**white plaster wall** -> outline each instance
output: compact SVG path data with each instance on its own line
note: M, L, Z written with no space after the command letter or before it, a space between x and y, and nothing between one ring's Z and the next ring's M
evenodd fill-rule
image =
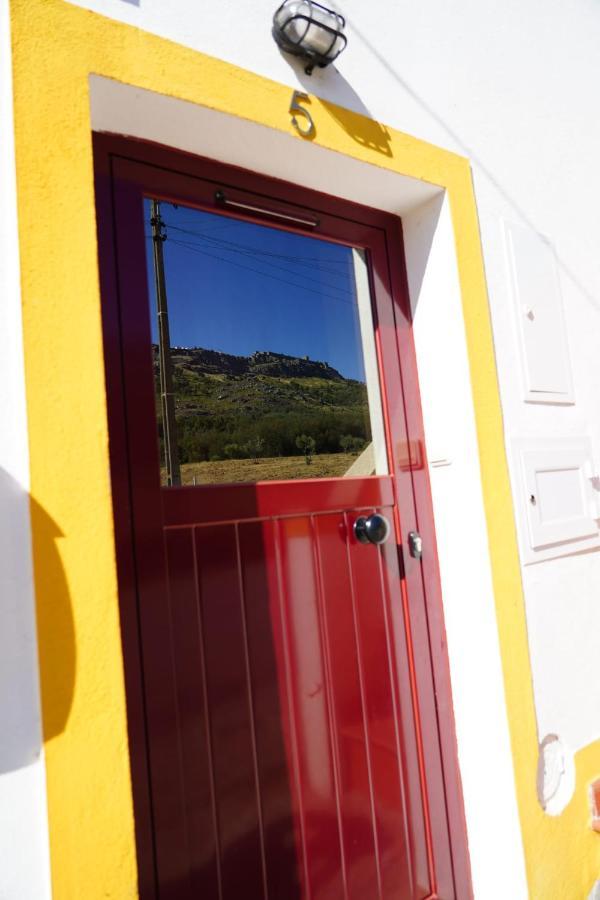
M50 896L50 883L45 776L41 734L28 494L29 472L23 365L14 159L8 2L0 1L0 216L0 334L3 338L0 359L0 900L47 900Z
M276 0L193 2L185 0L76 0L77 4L127 22L295 87L304 86L328 99L468 156L472 161L480 218L507 436L557 436L590 433L600 454L600 257L597 247L600 203L600 117L596 115L600 65L600 6L590 0L504 0L500 2L429 0L342 0L337 4L349 17L349 45L336 70L318 72L310 79L278 51L270 36L270 20ZM524 581L539 735L555 731L573 751L600 737L600 679L594 676L598 656L600 553L592 552L524 567ZM557 250L572 359L576 405L569 407L523 405L501 229L501 218L530 226L547 235ZM448 626L458 726L464 699L455 687L461 683L462 648ZM453 467L434 471L434 492L443 506L444 480ZM480 851L480 862L489 859L490 873L499 871L491 839ZM464 603L470 607L488 604L487 593L474 587ZM480 763L481 775L495 776L494 747ZM497 667L497 648L489 632L489 617L482 627ZM465 548L462 562L469 567L474 563ZM496 896L480 888L480 897ZM484 669L492 684L497 676ZM478 829L471 820L470 836ZM511 864L503 857L503 871ZM465 518L466 530L474 524Z
M435 519L439 565L443 591L444 616L449 652L459 761L462 778L474 893L480 900L518 900L527 896L513 775L486 528L479 476L479 459L452 225L447 198L435 198L402 217L409 288L414 315L414 333ZM494 828L489 828L491 777L494 784ZM425 268L415 263L424 249L428 250Z

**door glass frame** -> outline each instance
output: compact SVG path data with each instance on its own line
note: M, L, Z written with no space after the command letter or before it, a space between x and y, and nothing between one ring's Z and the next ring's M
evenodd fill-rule
M213 239L210 233L215 224L215 216L222 218L222 203L216 202L216 195L224 195L227 188L214 190L214 185L208 184L209 201L213 197L212 208L210 202L178 203L174 211L166 199L149 196L144 197L146 222L150 227L146 240L148 263L148 283L154 346L158 345L154 366L157 396L161 395L161 402L157 402L157 409L161 408L160 421L162 425L162 487L170 486L191 486L190 469L184 470L185 462L199 465L201 458L182 457L180 423L194 418L189 396L185 399L186 406L185 419L180 418L176 409L176 397L173 385L178 363L169 365L169 358L165 351L166 334L170 331L170 344L172 348L184 341L184 346L176 348L179 353L192 346L186 342L198 326L199 318L198 310L202 310L202 321L210 323L214 302L208 302L208 298L216 285L220 298L227 302L227 296L214 270L215 258L220 262L219 276L230 263L233 267L230 272L239 276L239 268L245 268L246 255L229 257L225 254L251 250L248 241L254 246L259 238L268 243L279 232L296 235L301 239L300 249L295 243L286 244L285 254L293 254L299 250L310 258L319 256L320 248L310 244L336 246L347 252L344 266L336 272L323 269L329 280L323 280L310 276L306 270L297 271L289 267L289 278L285 281L281 274L283 264L259 258L246 268L275 281L287 283L303 291L302 279L307 276L310 282L307 289L312 297L320 294L323 305L317 308L306 303L313 317L312 330L317 332L322 323L330 323L340 310L340 302L353 309L355 329L349 329L347 316L343 343L335 340L329 324L329 340L323 344L330 352L345 348L364 371L364 410L360 419L369 423L366 431L368 442L360 451L366 458L357 466L358 452L354 460L350 459L345 465L354 464L348 472L339 471L334 474L313 474L311 469L299 464L293 473L274 478L269 466L263 468L264 478L252 478L253 466L243 467L240 472L244 477L240 480L251 484L263 480L289 480L297 478L326 478L388 474L388 448L384 426L381 381L382 374L376 347L371 288L370 264L367 250L350 246L341 240L332 241L320 233L320 219L314 214L310 219L308 214L290 207L284 222L295 219L299 222L315 222L301 231L290 226L282 230L280 220L271 220L266 213L260 222L251 222L252 226L257 225L259 230L253 228L249 237L239 228L220 245L218 236ZM188 299L180 307L179 292L171 289L174 282L173 273L177 264L181 265L197 291L197 301L191 310ZM290 351L274 345L268 324L260 339L260 346L254 345L253 350L268 350L285 355ZM349 390L354 403L349 408L356 413L360 408L357 402L361 395L358 381L352 384L352 376L344 378L344 402ZM236 478L225 479L226 472L221 471L229 466L220 463L216 479L211 478L210 467L204 470L208 477L206 481L193 482L194 487L212 483L236 483ZM299 325L298 312L303 309L302 303L295 299L292 306L290 299L278 298L274 310L288 309L292 311ZM236 401L238 405L238 414L234 417L228 409L225 413L228 423L236 422L241 412L239 393L248 385L245 380L242 387L235 385ZM198 277L207 256L212 259L210 281L206 284ZM222 352L224 356L229 356L235 351L224 349L223 344L201 344L205 350ZM265 308L259 305L257 314L252 320L258 331L265 316ZM211 423L211 402L214 398L209 389L207 411L201 421ZM241 203L242 194L239 190L235 193L238 198L237 205L247 208L258 202L248 198L248 203ZM247 220L233 214L226 217L225 221L245 225ZM326 470L339 469L334 457L329 456L325 465ZM186 211L180 228L170 220L181 214L182 209ZM311 352L310 359L314 361L318 358L330 365L336 365L330 357L317 357ZM256 267L261 262L278 270L277 274ZM298 343L297 359L310 348ZM190 332L183 326L183 319L189 319L193 324ZM208 216L195 221L193 214L195 210ZM339 272L341 288L331 281ZM290 404L290 412L302 413L302 405L296 409ZM193 234L200 238L203 249L194 241ZM202 402L206 402L204 393L198 407L201 416ZM337 289L347 293L345 297L334 294ZM177 261L170 259L167 252L170 248ZM222 454L222 443L217 440L216 446ZM194 359L193 353L198 345L194 344L189 359ZM267 202L261 199L262 208L267 210ZM274 341L281 340L281 333L275 334ZM266 286L273 288L272 281L265 281ZM173 337L174 330L179 334L179 341ZM337 385L334 379L329 385L332 389ZM332 448L328 446L324 452L331 454ZM314 403L314 395L308 394L309 400ZM212 341L219 340L212 331ZM372 471L365 471L365 465L369 465ZM171 386L166 390L166 378ZM158 311L158 297L162 308ZM300 283L288 279L295 277ZM217 251L212 242L217 241ZM240 250L235 250L241 240ZM310 419L305 419L310 429ZM198 253L205 255L199 260ZM177 449L169 451L174 445ZM180 284L180 277L175 284ZM334 368L332 375L337 375ZM201 356L200 365L204 362ZM272 294L269 301L274 299Z

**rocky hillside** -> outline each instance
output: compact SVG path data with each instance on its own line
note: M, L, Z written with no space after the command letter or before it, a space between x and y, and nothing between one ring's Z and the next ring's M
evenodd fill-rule
M314 377L329 380L344 380L340 373L325 362L313 361L306 357L300 358L270 351L257 351L248 357L231 355L217 351L197 348L172 348L172 357L174 365L181 369L200 374L213 374L233 376L246 375L267 375L273 377L290 377L301 378Z
M305 434L314 439L316 453L339 453L353 438L355 451L370 438L366 390L364 383L345 378L326 362L294 357L270 351L258 351L245 358L202 348L172 347L171 353L180 457L182 463L256 455L273 457L298 455L298 437ZM158 348L154 346L154 366L158 413L160 417L158 397Z

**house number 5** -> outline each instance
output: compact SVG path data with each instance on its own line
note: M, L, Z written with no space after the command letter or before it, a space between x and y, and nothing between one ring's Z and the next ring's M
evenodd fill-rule
M315 126L309 111L300 105L300 101L308 103L310 102L308 95L298 91L294 91L292 95L289 111L292 115L291 122L298 132L304 137L312 137L315 133ZM298 120L297 114L305 118Z

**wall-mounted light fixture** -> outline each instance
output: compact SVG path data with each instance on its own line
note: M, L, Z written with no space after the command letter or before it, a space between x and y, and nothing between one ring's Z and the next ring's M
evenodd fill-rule
M344 34L345 20L342 15L312 0L285 0L274 14L272 34L275 40L282 50L305 59L307 63L305 70L307 74L311 74L315 66L325 67L335 60L346 46L347 40Z

